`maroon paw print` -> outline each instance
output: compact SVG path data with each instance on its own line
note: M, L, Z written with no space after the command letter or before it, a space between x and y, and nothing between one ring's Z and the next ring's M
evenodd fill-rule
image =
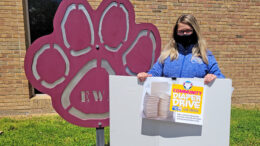
M93 10L86 0L66 0L61 3L56 13L54 20L54 31L50 35L44 36L38 39L31 45L26 54L25 61L25 70L27 77L33 86L39 90L51 96L54 109L65 119L74 124L85 127L97 127L101 125L104 127L109 125L109 92L108 75L135 75L139 72L148 71L155 62L160 52L161 42L158 30L154 25L145 23L139 24L135 24L135 15L133 7L128 0L106 0L101 3L97 10Z

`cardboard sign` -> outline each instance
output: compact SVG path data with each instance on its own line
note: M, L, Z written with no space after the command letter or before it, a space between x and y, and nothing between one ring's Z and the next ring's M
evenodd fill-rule
M169 109L170 111L174 111L174 117L175 122L180 122L184 123L202 125L203 118L204 88L203 82L186 80L184 79L180 79L177 84L172 84L171 93L170 107Z
M148 85L153 88L153 84L148 84L144 83L143 85L137 82L137 78L135 77L116 76L110 75L110 114L110 145L115 146L192 146L229 146L230 138L230 115L231 109L232 81L231 79L217 79L209 85L205 85L203 94L205 101L202 108L204 108L203 117L203 125L198 125L181 123L177 123L173 121L167 121L142 118L140 108L142 105L141 98L145 89L148 93L150 93ZM163 83L159 91L164 91L164 85L168 80L161 80L165 78L161 78L155 81L154 81L157 85ZM203 79L190 78L186 78L185 81L191 81L194 86L201 86L195 84L194 81L197 81L203 84ZM169 79L169 93L171 90L172 84L181 84L184 82L180 82L178 77L175 82ZM130 137L135 140L129 140ZM169 111L169 106L167 108Z
M142 112L142 117L145 118L160 120L191 124L199 125L203 125L203 112L205 96L203 80L195 80L197 79L191 80L183 79L181 78L176 81L169 78L157 77L153 77L147 79L144 85L144 89L142 107L141 106Z

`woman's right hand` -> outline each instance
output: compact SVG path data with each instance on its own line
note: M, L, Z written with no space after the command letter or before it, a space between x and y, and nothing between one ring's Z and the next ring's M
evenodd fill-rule
M139 73L138 72L137 76L140 81L143 82L145 81L147 77L151 77L153 75L143 72Z

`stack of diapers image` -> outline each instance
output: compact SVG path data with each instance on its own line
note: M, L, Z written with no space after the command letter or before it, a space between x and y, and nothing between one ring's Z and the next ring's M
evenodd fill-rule
M145 93L143 104L143 112L144 118L160 120L172 120L172 117L173 113L169 111L170 101L170 94L168 93L169 91L169 84L166 82L151 82L150 87L150 93L148 92Z
M159 97L155 96L150 96L147 94L146 93L144 100L144 113L147 118L157 118L158 116L158 109Z

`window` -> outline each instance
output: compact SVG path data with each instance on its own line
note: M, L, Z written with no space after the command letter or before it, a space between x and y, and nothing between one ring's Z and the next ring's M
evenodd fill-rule
M26 41L26 47L28 48L31 43L32 43L38 38L45 35L49 34L53 32L53 19L56 11L61 1L62 0L25 0L23 1L24 7L25 17L25 21ZM32 97L36 94L40 94L41 92L29 85L30 95L30 97Z

